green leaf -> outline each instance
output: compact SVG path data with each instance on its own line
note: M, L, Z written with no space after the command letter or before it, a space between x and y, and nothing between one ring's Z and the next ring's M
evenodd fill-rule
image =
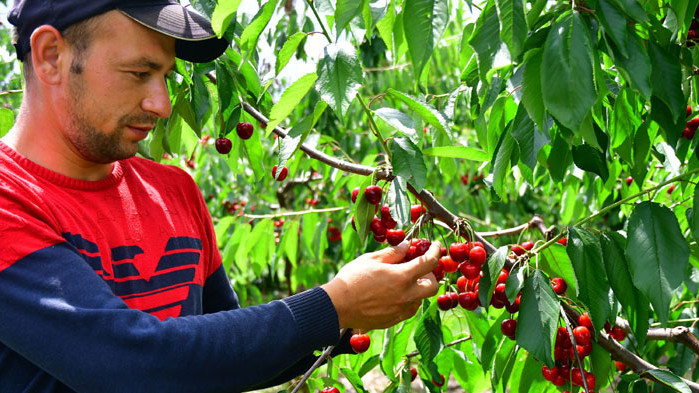
M511 166L511 162L513 153L516 154L515 150L517 146L516 142L510 133L511 127L511 122L503 133L493 153L492 164L493 179L492 186L494 190L500 198L505 199L506 194L504 188L507 183L509 173Z
M571 262L566 251L566 246L555 244L545 249L544 249L541 255L543 259L540 263L541 269L551 277L561 277L566 281L568 288L567 295L572 298L574 298L577 291L577 286L575 282L575 278Z
M405 35L413 65L415 79L419 78L425 66L428 62L449 21L449 9L447 0L406 0L404 5L403 14L403 18L411 22L404 25Z
M545 362L549 367L553 366L553 359L552 354L553 342L560 312L558 300L549 281L541 271L537 269L526 280L522 292L516 335L517 344L526 350L533 356Z
M421 361L423 364L430 363L434 358L444 347L441 323L435 300L425 311L419 321L415 330L414 337L415 344L421 356Z
M686 109L684 95L682 91L682 72L680 63L678 57L671 54L651 40L649 43L649 54L652 67L651 78L653 95L657 97L666 104L674 118L684 117Z
M406 104L409 108L415 112L425 121L441 132L447 137L449 138L447 121L443 114L442 114L431 105L390 87L386 92L391 96L396 98Z
M361 379L357 373L353 369L343 367L340 370L347 379L355 389L357 393L368 393L368 391L364 388L363 383Z
M524 69L523 73L522 92L522 103L533 122L541 129L545 120L546 110L542 98L541 72L543 53L543 49L537 48L529 51L527 60L523 65Z
M699 242L699 192L697 192L697 187L695 187L693 196L692 215L690 225L694 239Z
M628 239L626 251L634 284L650 301L661 322L667 322L670 304L674 290L680 286L689 260L689 248L682 234L677 218L670 209L656 203L648 202L642 202L635 207L629 219L628 228Z
M542 146L548 143L545 136L540 132L528 114L524 105L519 105L512 127L511 134L517 143L519 150L519 158L532 172L535 168L537 163L537 155Z
M402 177L414 187L419 192L421 192L426 182L427 168L420 150L414 143L407 138L403 137L394 138L391 144L391 162L394 174Z
M572 263L575 276L578 300L588 307L595 330L600 331L611 314L611 308L609 296L610 288L604 269L600 242L598 237L588 230L577 227L568 227L568 242L566 248L567 253Z
M369 231L369 226L375 214L375 205L369 204L363 196L363 191L368 186L372 184L372 176L365 176L362 182L359 186L360 191L353 209L355 220L355 224L359 238L363 241L365 240Z
M406 136L410 137L411 140L418 141L415 132L415 122L410 116L402 112L392 108L384 107L372 111L379 117L379 119Z
M402 176L396 176L390 183L388 193L388 198L387 202L390 208L390 212L393 219L404 226L409 226L411 218L411 208L410 201L408 197L407 182Z
M572 130L578 129L597 98L593 77L593 62L592 45L587 28L578 12L573 12L565 15L556 22L549 32L544 48L541 71L541 79L544 104L550 113L566 127Z
M623 55L613 44L610 44L613 50L613 57L615 62L625 79L630 83L631 87L643 95L647 99L652 95L651 78L651 62L646 49L641 39L634 30L628 29L626 36L627 41L626 45L628 54L628 58Z
M573 156L573 161L577 167L588 172L591 172L599 176L602 180L606 182L609 176L609 173L604 155L598 150L587 144L577 146L573 146L572 152Z
M472 34L468 42L475 52L478 65L479 74L481 79L485 80L488 72L494 68L494 63L500 65L499 62L495 62L496 55L499 51L502 44L500 38L499 23L497 11L494 2L487 2L485 7L479 16Z
M353 19L360 13L364 4L367 0L338 0L336 5L335 14L335 22L338 34L342 32L342 31L350 22Z
M324 50L324 55L318 63L318 78L316 82L316 89L320 94L323 100L328 103L333 110L340 119L345 120L348 107L354 99L363 81L362 69L353 46L348 43L339 43L326 46Z
M286 66L295 53L298 47L301 43L307 36L307 33L301 32L297 32L291 36L287 39L282 47L277 54L275 61L275 75L279 75L280 71Z
M503 42L508 46L510 53L513 58L517 58L522 50L524 42L527 37L529 31L526 20L523 0L495 0L496 5L500 22L500 36Z
M637 22L643 23L648 21L648 17L647 13L637 0L610 0L614 3L628 16L633 19Z
M242 0L231 0L229 1L221 1L217 3L211 18L211 25L218 38L222 38L231 21L235 16L238 8Z
M479 280L479 288L478 295L481 305L487 310L489 306L493 291L491 290L494 286L494 284L497 280L501 271L504 266L510 251L510 247L504 246L497 249L494 253L489 256L486 266L483 270L483 276Z
M479 149L463 146L438 146L425 149L422 151L423 155L448 158L458 158L473 161L484 162L489 160L490 158L487 153Z
M623 57L628 57L627 42L626 18L624 16L614 5L606 0L598 0L596 10L605 32L609 35L619 49Z
M278 0L270 0L262 6L249 24L245 28L241 34L240 39L240 47L241 53L246 54L246 58L250 52L256 48L257 42L260 36L268 24L275 10Z
M658 380L669 387L678 392L685 393L691 393L691 390L688 385L677 376L671 372L666 370L656 369L646 370L643 374L650 374Z
M7 108L0 108L0 137L4 136L12 127L14 123L14 115L13 111Z
M503 337L499 345L494 359L490 369L491 373L491 383L494 388L493 391L497 390L496 388L499 382L503 381L503 387L506 387L506 382L512 370L518 350L516 343L508 338Z
M510 272L506 281L506 287L505 291L508 301L513 304L517 296L522 288L524 284L525 278L525 269L519 268Z
M271 133L273 129L279 125L285 118L291 114L304 97L313 86L316 80L317 76L315 73L309 73L296 80L291 86L286 89L277 103L271 108L270 117L266 130L267 130L267 136Z
M190 98L190 104L194 112L195 118L195 123L196 127L193 127L199 137L201 136L201 131L206 120L205 119L211 108L211 100L209 91L200 75L195 75L193 78L193 83L191 87Z

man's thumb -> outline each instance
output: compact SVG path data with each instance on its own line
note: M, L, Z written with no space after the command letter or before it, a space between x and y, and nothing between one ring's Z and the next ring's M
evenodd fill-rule
M373 257L384 263L389 263L393 264L402 262L410 247L410 243L406 240L395 246L388 247L384 249L374 252Z

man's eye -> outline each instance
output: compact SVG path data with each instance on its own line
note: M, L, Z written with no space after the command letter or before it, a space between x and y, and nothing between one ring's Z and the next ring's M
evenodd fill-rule
M136 78L141 79L146 79L149 75L149 73L147 72L142 72L134 71L132 72L131 72Z

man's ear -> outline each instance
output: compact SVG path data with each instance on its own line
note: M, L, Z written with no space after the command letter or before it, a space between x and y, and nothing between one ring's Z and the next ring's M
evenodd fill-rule
M31 36L31 56L34 76L46 84L53 85L60 83L62 75L61 69L62 65L66 60L68 49L64 39L60 32L55 27L48 25L43 25L34 30Z

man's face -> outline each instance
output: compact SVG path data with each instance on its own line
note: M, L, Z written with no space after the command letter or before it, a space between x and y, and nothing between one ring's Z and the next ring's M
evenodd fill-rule
M172 111L165 78L172 68L175 54L174 46L175 40L138 24L118 11L111 11L103 16L93 34L93 38L86 52L73 59L68 75L67 94L65 98L65 108L64 135L75 152L89 162L104 164L136 155L138 142L146 137L158 118L168 117Z

